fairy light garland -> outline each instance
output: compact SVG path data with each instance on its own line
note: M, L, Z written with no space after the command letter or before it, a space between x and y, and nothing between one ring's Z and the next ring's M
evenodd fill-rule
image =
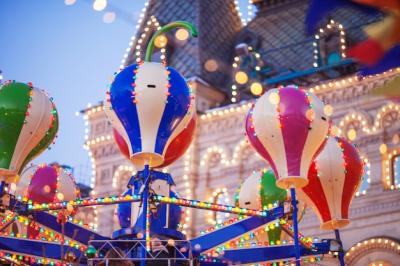
M126 195L124 196L109 196L97 198L79 199L72 201L66 201L50 203L44 203L40 204L36 203L32 203L32 201L28 200L28 210L33 211L39 211L58 210L67 208L67 204L73 207L81 207L97 205L108 205L129 202L135 202L140 200L140 195Z
M15 262L19 261L20 263L24 263L24 265L28 265L38 264L42 265L67 266L72 266L75 264L69 263L64 263L66 262L61 263L60 261L41 257L35 256L30 256L23 254L13 253L6 251L0 250L0 260L5 258L11 260Z
M242 208L237 207L233 206L218 204L207 202L178 198L161 196L161 195L154 196L154 200L163 203L171 203L176 204L182 206L195 208L209 210L217 211L250 216L255 216L266 217L268 214L268 210L257 210Z
M190 187L189 177L191 173L191 154L193 149L192 147L192 143L184 155L184 173L182 178L184 183L185 193L186 198L192 198L192 191ZM191 224L191 218L190 220L191 214L191 210L187 207L183 212L180 225L179 228L182 229L182 233L186 235L187 235L188 232L186 231L189 227Z
M345 257L349 257L354 254L356 254L361 250L369 247L370 246L376 246L382 248L387 248L395 251L396 252L400 252L400 245L398 242L391 239L385 238L374 238L362 241L361 241L356 244L349 249L346 253Z
M321 66L321 59L320 55L319 48L320 39L324 37L327 34L333 33L336 32L334 31L339 32L340 38L340 53L341 59L347 58L346 57L346 41L345 37L346 37L343 25L331 19L328 24L327 24L323 27L319 29L319 33L314 36L315 39L313 43L314 51L314 62L312 66L317 67Z
M137 24L136 29L140 29L140 26L144 26L143 32L135 43L135 38L136 33L132 36L128 46L121 62L120 69L124 68L127 60L130 53L134 54L136 58L136 62L142 62L142 56L141 52L144 44L144 39L151 33L150 29L153 28L156 30L162 29L161 28L160 24L154 15L149 18L151 19L145 23L147 24L142 24L144 15L148 5L148 1L142 10L140 17ZM160 50L161 53L160 58L163 62L166 58L165 54L166 50L164 46ZM137 45L134 47L135 44Z
M384 179L384 185L385 189L389 189L392 190L396 189L400 189L400 184L395 184L394 179L394 173L393 168L394 158L400 154L400 148L398 148L391 151L383 153L382 156L382 167Z
M132 176L136 175L137 172L136 172L134 167L132 166L124 165L120 165L116 171L115 172L113 176L112 183L113 188L117 188L119 184L118 181L120 180L121 174L122 172L126 172L130 174L130 176Z
M242 140L235 146L234 151L232 158L229 159L225 150L221 147L216 146L210 147L206 150L206 152L201 158L200 165L203 166L207 165L208 162L211 157L211 155L215 154L219 154L221 159L221 163L226 166L229 166L236 165L241 162L238 159L240 156L242 150L249 145L245 138L244 140Z
M0 235L7 237L16 238L20 238L34 240L38 240L47 241L47 242L60 244L62 238L61 234L50 229L44 226L38 225L40 224L35 224L35 229L39 231L39 235L35 238L30 238L27 234L23 234L19 233L15 234L12 232L9 233L5 232L0 232ZM72 239L68 238L64 240L64 245L65 245L83 252L87 249L87 246L78 242ZM35 221L25 216L16 216L14 220L29 227L31 221Z
M244 72L238 69L241 63L241 57L237 56L234 57L234 61L232 64L234 76L234 81L231 86L231 102L235 104L238 100L238 87L243 86L247 84L249 80L248 75ZM258 74L261 70L261 66L259 63L261 56L251 45L247 47L249 54L254 55L257 61L257 64L254 69Z

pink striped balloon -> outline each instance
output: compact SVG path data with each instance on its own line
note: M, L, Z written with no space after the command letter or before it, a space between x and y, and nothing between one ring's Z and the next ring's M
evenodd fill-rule
M281 188L289 188L293 187L298 188L305 186L308 182L307 175L308 170L313 160L322 148L326 142L330 127L330 120L324 113L324 104L318 97L295 86L290 86L282 88L270 90L260 97L254 106L250 110L246 119L246 132L250 142L256 150L263 158L267 160L275 172L277 179L277 186Z

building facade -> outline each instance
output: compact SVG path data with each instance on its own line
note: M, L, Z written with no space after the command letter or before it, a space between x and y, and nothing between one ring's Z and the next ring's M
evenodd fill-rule
M350 215L351 224L341 231L348 265L400 265L400 156L400 105L382 97L373 96L371 92L399 75L400 69L396 69L374 76L362 78L356 76L358 65L346 57L346 47L364 38L361 27L380 19L345 9L336 12L322 25L318 34L308 37L304 34L304 17L309 1L253 1L256 16L246 25L242 25L235 1L223 0L216 1L206 0L184 1L161 0L148 2L139 22L138 32L133 39L123 64L128 65L142 58L148 38L159 26L175 20L187 20L195 24L199 30L199 39L182 40L176 35L167 35L168 45L159 48L154 56L155 60L165 60L188 78L189 84L196 92L198 115L198 125L193 143L184 156L166 169L173 177L181 197L234 205L234 195L240 183L255 170L269 167L258 155L245 138L244 120L246 113L254 101L253 83L260 83L264 91L274 86L296 83L315 93L326 103L333 107L332 119L335 131L356 144L365 162L364 179L358 195L352 203ZM136 170L131 163L121 155L113 140L112 129L100 104L82 111L88 127L85 145L92 160L93 172L93 196L120 194L126 190L126 185L130 177ZM182 230L189 238L198 234L202 230L228 218L225 214L186 209L181 224ZM101 233L108 235L119 228L114 207L106 206L94 210L94 221ZM333 232L320 231L318 220L311 209L307 209L305 216L300 224L302 234L324 238L334 238ZM334 263L323 259L322 264L327 264Z

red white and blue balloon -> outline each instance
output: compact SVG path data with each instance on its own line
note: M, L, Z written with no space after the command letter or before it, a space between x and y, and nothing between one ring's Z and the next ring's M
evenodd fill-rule
M114 113L113 117L117 119L110 119L113 126L125 140L130 150L130 158L133 163L138 165L149 164L150 167L156 167L163 164L165 151L169 144L179 132L180 128L185 127L190 120L191 115L189 111L193 103L190 89L185 80L176 70L171 67L167 67L160 63L148 62L138 63L127 67L117 74L111 85L107 100L110 101L111 109L106 111ZM185 119L186 115L190 118Z
M312 161L322 148L326 141L330 127L330 121L326 114L324 114L324 104L317 96L293 85L276 89L271 89L258 99L254 106L250 110L246 119L246 132L250 142L259 154L268 161L274 171L277 178L277 186L283 188L288 188L293 187L297 188L305 186L308 183L307 174Z
M178 126L171 138L173 140L169 142L163 154L164 160L163 164L156 167L161 168L166 167L174 162L182 156L187 150L190 146L195 134L197 122L197 117L195 109L195 104L191 104L191 105L188 111L190 115L186 115L183 120ZM113 128L113 133L114 139L121 153L129 160L131 156L129 146L126 142L127 136L123 137L120 132ZM106 101L104 109L109 120L114 124L120 124L119 127L120 129L122 126L119 121L114 112L111 112L112 109L109 101ZM142 170L143 165L135 165L137 170Z

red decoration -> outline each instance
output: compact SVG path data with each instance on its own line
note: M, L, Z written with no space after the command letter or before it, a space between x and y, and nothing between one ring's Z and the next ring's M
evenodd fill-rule
M196 115L194 115L187 125L185 129L174 138L169 145L164 156L164 163L156 168L162 168L167 166L171 164L183 155L189 147L194 135L195 130L196 126ZM113 128L113 133L114 139L122 154L129 160L129 149L127 144L121 135Z
M361 64L368 65L373 65L377 63L383 56L386 53L379 42L375 40L370 38L356 45L350 49L349 48L348 55L349 57L357 59Z
M349 206L356 193L361 183L361 179L363 172L363 163L355 147L344 139L337 137L330 137L325 147L310 167L308 175L309 183L304 187L299 190L299 196L312 206L320 218L321 222L321 229L329 230L341 228L349 224Z

